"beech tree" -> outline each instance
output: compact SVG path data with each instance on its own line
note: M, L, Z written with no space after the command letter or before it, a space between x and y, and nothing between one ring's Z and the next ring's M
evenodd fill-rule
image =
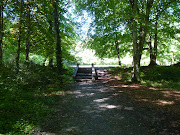
M143 52L146 48L148 42L148 49L150 53L150 61L151 59L150 65L155 65L158 54L158 44L162 44L158 39L158 31L159 27L166 27L161 20L161 16L167 15L167 9L176 11L178 8L178 2L175 0L171 1L167 0L163 1L163 0L157 1L159 0L128 0L130 1L123 0L119 1L115 0L108 1L104 0L100 1L94 0L75 0L77 9L81 10L85 10L91 14L92 18L94 18L92 27L90 31L91 38L89 39L92 41L90 45L87 45L87 47L94 49L97 55L105 54L102 56L107 56L113 54L112 43L112 39L115 39L114 41L116 46L121 42L121 48L125 48L122 51L120 48L120 54L126 50L133 54L133 81L138 82L140 81L140 67L141 59ZM129 39L132 46L132 50L126 48L131 48L131 47L123 47L128 41ZM129 35L130 34L132 35L128 40L127 40L123 40L125 35ZM115 37L117 32L119 36L118 35L116 39L111 36L113 32ZM112 28L118 28L114 29L119 31L114 32ZM121 32L120 29L123 25L123 29ZM164 28L163 33L166 33L166 30ZM172 22L171 25L175 25ZM173 34L177 33L177 29L175 33ZM174 32L170 32L171 34ZM164 21L167 22L169 21ZM173 37L168 37L171 38Z
M132 21L133 39L133 79L135 82L139 82L140 80L140 63L143 49L145 42L147 31L148 31L149 19L151 8L153 4L153 0L144 1L144 0L142 1L142 5L138 6L138 1L136 0L130 0L130 2L132 9L132 17L133 15ZM137 24L138 22L140 26L139 29L139 43L137 38L138 34L137 33L138 29L137 28L138 24Z
M53 2L54 14L54 30L55 38L56 50L56 54L57 68L59 74L62 74L63 71L61 70L63 69L62 66L62 56L61 39L59 29L59 27L58 16L59 18L58 13L58 9L57 11L58 5L58 0L56 0Z
M30 48L30 41L31 27L31 7L30 0L27 0L26 7L26 33L27 31L26 39L26 62L29 62L29 58Z
M21 47L22 33L22 21L23 7L24 1L22 0L20 0L19 7L20 5L20 9L18 10L20 10L19 15L19 21L18 26L19 24L19 31L18 29L19 33L18 31L18 37L17 50L16 63L16 67L18 71L19 69L19 63L20 51Z
M0 5L0 66L2 64L3 54L2 47L3 49L3 33L4 35L3 28L3 16L4 6L4 2L5 1L1 0Z
M178 34L178 28L174 27L173 22L178 22L177 17L179 16L171 13L178 9L178 5L176 0L171 0L173 1L166 1L168 2L160 1L156 1L154 7L152 15L153 15L153 19L151 19L151 26L153 26L149 36L150 41L149 39L150 60L150 64L148 64L152 66L157 64L156 60L157 62L158 50L158 46L162 44L163 39L165 36L166 35L170 35L166 37L168 37L170 39L175 38L174 36L177 32ZM158 34L159 32L159 36ZM158 41L159 39L159 43ZM173 26L170 26L171 25Z
M0 26L0 38L0 42L3 41L4 45L1 44L0 49L0 53L2 57L2 49L4 49L5 55L4 60L7 60L13 64L18 69L22 68L19 63L24 62L24 61L28 62L32 61L32 56L34 57L36 55L42 56L46 62L48 61L50 67L54 66L58 66L58 73L62 74L62 70L64 61L67 61L73 57L70 53L70 50L75 47L76 39L75 24L70 12L67 11L72 4L67 1L69 0L57 1L52 0L48 1L40 0L39 1L33 0L35 1L27 0L28 1L20 0L18 1L14 0L10 0L6 6L5 4L5 0L0 2L2 6L0 6L1 18L0 16L1 21ZM2 22L4 21L3 12L5 8L5 22L3 25ZM2 37L4 33L4 39Z

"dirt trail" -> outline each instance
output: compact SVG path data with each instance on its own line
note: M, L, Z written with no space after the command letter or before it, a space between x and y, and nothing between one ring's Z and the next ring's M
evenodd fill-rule
M99 81L95 82L83 82L75 83L72 87L72 91L65 96L63 100L59 101L59 105L58 105L54 114L54 118L48 122L46 124L42 129L46 135L80 135L140 135L163 134L161 135L170 134L179 134L178 128L176 126L175 128L167 127L168 120L172 118L169 114L165 114L162 112L151 109L149 106L145 106L134 100L122 89L122 90L110 85L106 81L108 77L107 72L103 69L98 69L99 77Z

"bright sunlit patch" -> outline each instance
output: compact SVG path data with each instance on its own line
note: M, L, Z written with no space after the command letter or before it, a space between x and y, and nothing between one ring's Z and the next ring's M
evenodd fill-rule
M91 96L95 94L93 93L88 93L87 96Z
M157 104L160 105L164 106L165 105L173 105L174 103L174 101L170 101L158 100Z
M112 105L106 104L100 104L99 107L100 108L113 109L117 108L115 109L121 109L123 107L121 106Z
M135 88L139 88L139 86L133 85L132 85L128 87Z
M130 86L127 85L123 85L120 87L126 88Z
M110 98L102 98L104 99L100 99L92 100L95 102L103 102L109 99Z
M118 107L114 105L113 105L104 104L100 105L100 107L104 108L113 109Z

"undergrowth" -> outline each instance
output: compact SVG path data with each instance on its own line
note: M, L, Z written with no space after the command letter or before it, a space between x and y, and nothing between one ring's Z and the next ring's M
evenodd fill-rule
M60 85L57 79L57 74L52 69L31 63L29 66L24 65L21 69L18 74L16 74L14 68L0 67L0 125L0 134L36 134L40 129L41 125L51 117L51 112L54 105L56 105L57 101L62 92L68 88L64 85L72 81L68 74L71 74L71 70L70 72L69 69L65 69L66 75L63 76L64 84Z
M156 66L152 67L141 67L141 72L140 74L141 78L141 82L146 85L152 87L169 88L173 89L180 90L180 69L179 67L171 66ZM111 74L115 75L119 75L123 81L131 81L132 75L132 67L128 68L118 67L114 68L109 68L108 70Z
M141 74L142 80L143 81L149 86L156 87L166 88L170 88L178 90L180 90L180 69L179 67L171 66L157 66L153 67L148 67L147 69L147 67L143 69L142 70Z

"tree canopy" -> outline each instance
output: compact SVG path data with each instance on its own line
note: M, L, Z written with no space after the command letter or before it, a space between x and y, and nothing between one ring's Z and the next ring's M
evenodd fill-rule
M7 64L7 61L15 64L18 70L19 68L19 60L22 62L29 62L33 55L40 55L44 57L49 62L48 66L52 66L57 63L58 67L63 65L60 61L67 60L71 60L75 58L70 54L70 50L75 46L76 38L75 23L73 18L71 14L68 10L73 4L68 1L64 0L60 1L52 1L54 0L46 1L41 0L39 1L34 1L26 0L28 1L20 0L12 0L8 1L6 0L1 1L0 10L1 17L0 24L0 55L1 63ZM16 63L13 62L16 61Z
M179 4L177 0L128 0L130 1L123 0L119 1L115 0L108 1L104 0L99 1L95 0L75 0L71 1L67 0L56 1L52 0L45 1L41 0L40 1L20 0L3 0L0 4L0 63L10 63L15 64L18 72L19 68L19 61L29 62L34 55L39 55L44 57L44 63L48 63L49 66L57 65L58 69L62 72L63 64L74 60L74 56L69 52L75 48L75 47L79 38L77 33L79 24L75 20L86 11L91 16L92 20L89 29L87 38L84 41L86 47L95 50L96 55L101 58L118 58L119 65L123 64L121 61L127 54L133 56L134 78L135 81L140 81L139 75L142 57L149 57L150 61L150 65L160 64L166 61L171 61L172 64L178 62L179 62L179 15Z
M133 56L134 77L133 77L135 81L140 81L139 72L140 74L140 65L142 56L147 49L149 54L150 60L150 65L157 65L157 58L159 62L161 58L165 59L164 54L170 51L172 47L177 47L179 44L178 36L179 30L179 3L175 0L171 1L167 0L128 0L130 1L123 0L119 1L115 0L108 1L104 0L99 1L95 0L75 0L77 9L83 9L89 12L94 19L90 27L88 40L85 42L88 48L95 50L97 56L104 57L119 57L119 64L121 64L120 59L124 57L124 55L130 52ZM179 53L175 53L175 57L177 57ZM180 59L176 59L177 63Z

